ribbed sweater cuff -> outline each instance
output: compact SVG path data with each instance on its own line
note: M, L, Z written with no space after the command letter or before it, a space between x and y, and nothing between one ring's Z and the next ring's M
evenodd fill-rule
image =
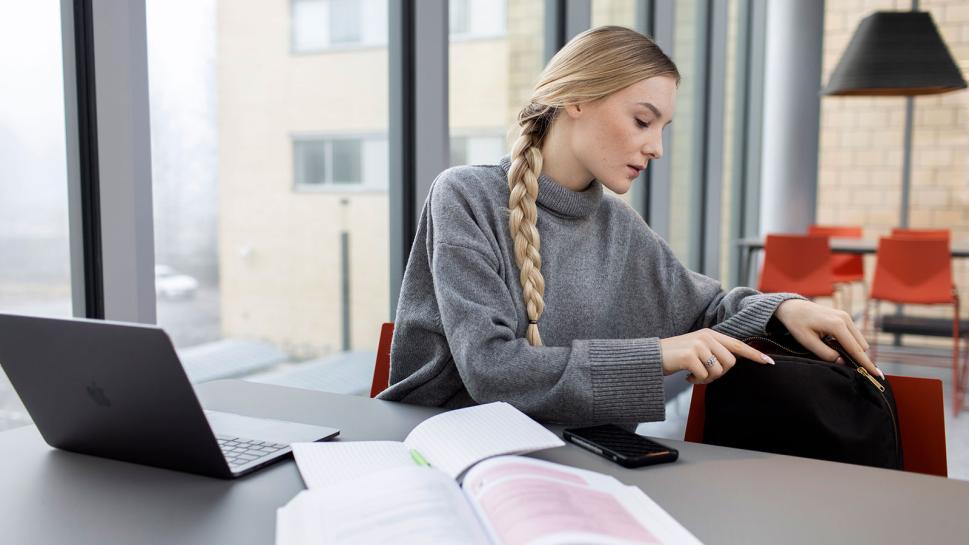
M665 404L662 365L662 354L658 338L589 340L587 345L591 371L594 420L604 422L634 422L657 421L665 419Z
M743 309L716 325L712 329L739 339L747 337L765 334L767 324L779 305L785 301L792 299L805 299L796 293L771 293L748 296L745 301Z

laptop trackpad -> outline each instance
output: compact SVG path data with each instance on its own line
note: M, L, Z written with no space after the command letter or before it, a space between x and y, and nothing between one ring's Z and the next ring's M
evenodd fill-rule
M205 415L213 431L218 435L231 436L260 441L267 441L283 444L290 444L296 442L312 442L333 437L339 433L339 429L270 419L258 418L216 411L204 410Z

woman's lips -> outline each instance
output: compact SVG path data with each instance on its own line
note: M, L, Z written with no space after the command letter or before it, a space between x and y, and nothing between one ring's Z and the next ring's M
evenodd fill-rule
M638 176L640 172L641 171L637 168L630 165L627 165L627 172L634 176Z

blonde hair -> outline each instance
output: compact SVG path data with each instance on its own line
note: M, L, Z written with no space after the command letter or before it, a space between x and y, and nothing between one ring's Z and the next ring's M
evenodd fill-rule
M585 31L574 38L555 54L541 74L530 101L518 114L519 134L512 148L510 168L508 174L510 219L509 223L529 324L526 337L531 346L543 346L537 323L544 310L544 280L541 270L540 240L537 228L537 212L538 180L543 164L541 148L552 122L563 107L597 100L645 79L660 76L673 77L678 84L679 74L674 64L651 39L631 29L615 26L602 26Z

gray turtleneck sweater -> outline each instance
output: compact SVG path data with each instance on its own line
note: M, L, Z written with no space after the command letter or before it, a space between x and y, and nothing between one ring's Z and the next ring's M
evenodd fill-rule
M572 192L544 175L539 178L537 229L540 233L545 310L538 323L545 347L532 347L524 337L528 322L509 228L507 173L511 162L507 156L497 165L452 167L438 176L429 190L402 283L391 350L390 386L379 398L449 408L505 400L538 420L574 425L609 422L628 423L665 419L661 339L708 327L738 338L762 333L778 305L795 294L763 294L745 287L725 292L717 281L686 269L662 239L624 202L604 192L597 180L582 192Z

